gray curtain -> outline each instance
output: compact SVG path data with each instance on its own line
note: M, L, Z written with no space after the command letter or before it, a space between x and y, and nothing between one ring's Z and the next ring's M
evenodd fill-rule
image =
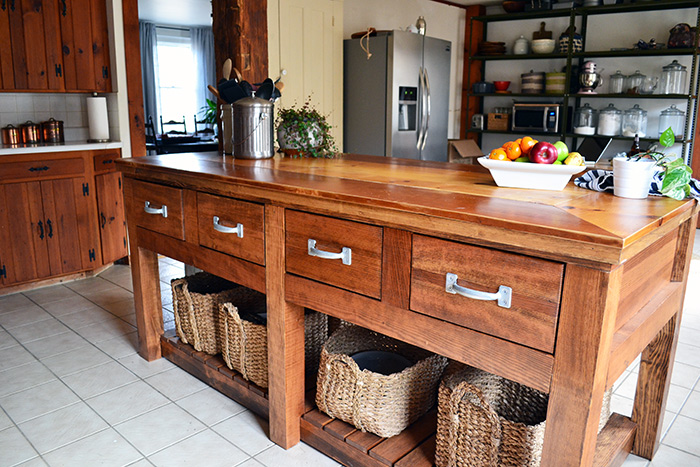
M158 122L158 114L157 71L157 58L156 27L154 23L139 21L142 76L142 82L144 102L144 118L147 123L149 116L152 117L155 129L159 131Z
M192 27L190 30L191 46L194 59L196 75L195 88L197 108L198 110L206 105L206 99L216 100L208 90L206 86L210 84L216 87L214 44L214 39L212 27ZM198 111L197 120L202 118Z

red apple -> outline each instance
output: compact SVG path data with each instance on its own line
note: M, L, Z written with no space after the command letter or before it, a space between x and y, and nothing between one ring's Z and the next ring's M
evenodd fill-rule
M539 142L534 145L530 151L528 156L531 162L543 164L553 164L557 160L558 156L558 150L553 144L546 142Z

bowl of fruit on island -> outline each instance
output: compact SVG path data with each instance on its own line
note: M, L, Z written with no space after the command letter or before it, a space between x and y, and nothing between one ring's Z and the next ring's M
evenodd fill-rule
M477 159L479 163L489 170L496 184L500 187L506 187L548 190L563 190L573 175L586 169L583 156L576 152L569 152L567 145L562 141L552 143L536 140L527 136L513 141L506 142L502 147L494 149L486 156Z

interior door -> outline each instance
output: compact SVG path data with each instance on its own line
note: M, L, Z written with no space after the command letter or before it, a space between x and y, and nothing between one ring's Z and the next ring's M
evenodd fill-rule
M100 235L102 250L102 258L103 264L111 263L127 255L126 240L126 228L122 188L120 171L96 176L96 187L99 215Z

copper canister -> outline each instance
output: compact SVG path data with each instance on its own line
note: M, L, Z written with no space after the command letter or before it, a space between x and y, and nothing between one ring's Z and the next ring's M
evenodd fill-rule
M35 123L31 121L28 121L20 125L20 131L21 135L22 143L27 144L35 144L41 142L40 129L40 125Z
M2 141L3 145L18 145L21 141L20 136L20 132L19 128L15 127L15 126L11 124L2 128Z
M41 122L41 133L44 143L64 143L63 121L59 121L54 119L55 118L51 118L47 121Z

